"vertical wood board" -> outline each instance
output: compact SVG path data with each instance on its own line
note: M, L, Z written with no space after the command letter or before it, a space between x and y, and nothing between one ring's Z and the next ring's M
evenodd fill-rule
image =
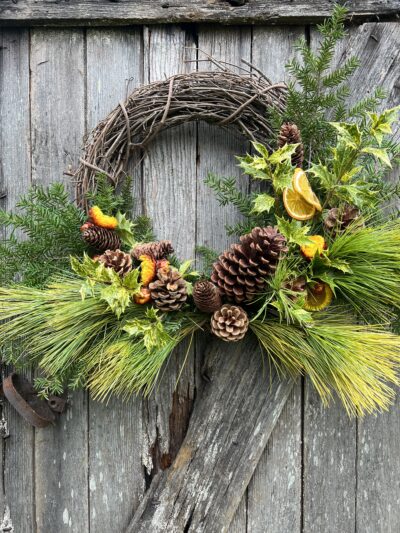
M30 63L31 75L32 164L32 177L35 182L47 185L54 181L67 180L62 174L68 165L75 166L85 130L85 83L84 32L71 30L52 31L44 30L32 30ZM71 394L69 407L57 424L35 432L35 475L36 519L38 532L49 531L81 533L88 530L88 456L87 395L84 391Z
M145 487L145 479L141 459L142 445L142 401L140 397L135 397L125 402L118 398L113 397L106 404L89 400L89 460L89 510L91 531L123 531L127 525L143 494ZM105 30L88 30L86 39L87 45L87 128L89 132L101 120L121 101L125 100L129 92L142 83L142 35L139 29ZM135 179L140 180L140 175L135 175Z
M31 171L30 158L29 68L29 31L20 32L3 30L0 34L0 208L13 211L21 194L25 194L29 187ZM9 510L10 521L16 531L28 531L34 521L34 485L35 481L33 473L34 443L34 430L15 411L8 403L4 402L2 408L1 423L5 423L10 435L7 439L0 438L2 465L0 504L0 522ZM6 231L0 226L0 239L6 237ZM8 374L9 369L2 369L2 374Z

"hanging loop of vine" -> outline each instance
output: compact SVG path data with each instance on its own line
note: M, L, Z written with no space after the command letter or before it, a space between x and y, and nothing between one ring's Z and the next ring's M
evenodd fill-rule
M167 79L137 88L130 95L125 102L121 102L106 118L97 125L88 137L84 147L84 154L74 175L77 204L81 207L86 207L86 194L94 189L96 181L96 174L102 173L116 186L121 182L126 174L128 162L131 156L142 152L161 131L193 121L204 121L221 127L235 129L250 140L262 142L268 146L268 140L274 137L270 119L272 109L281 113L285 108L287 89L285 83L271 84L268 79L256 70L246 72L238 66L238 73L226 67L218 71L204 71L175 75Z

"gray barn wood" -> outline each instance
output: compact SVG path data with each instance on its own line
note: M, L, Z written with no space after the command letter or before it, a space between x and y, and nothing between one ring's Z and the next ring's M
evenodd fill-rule
M301 24L319 21L331 13L332 5L331 0L298 0L294 2L287 2L279 0L211 0L187 0L183 2L179 0L144 0L132 2L117 2L108 0L89 0L85 1L73 0L67 3L44 0L2 0L0 7L0 22L14 24L67 25L83 25L132 24L192 22L216 22L226 24L276 23L293 24ZM398 0L350 0L347 4L349 8L349 19L354 20L361 20L387 17L396 18L400 11Z
M266 371L255 339L241 341L230 349L229 357L226 357L226 348L221 341L210 344L211 360L207 365L210 383L205 386L195 406L185 440L171 468L155 478L126 533L145 533L184 532L209 533L226 532L258 462L292 387L292 383L287 380L280 380L276 373Z
M261 25L223 28L216 25L78 29L0 29L0 193L0 206L11 208L33 180L44 184L64 178L63 170L77 162L82 136L128 92L142 83L184 69L206 68L203 63L186 64L184 59L196 59L195 45L223 60L236 63L242 58L249 60L277 81L283 76L284 65L297 35L309 35L313 47L316 35L293 17L302 5L304 17L319 17L328 6L326 2L291 2L291 20L297 27ZM178 352L167 370L166 380L155 396L145 401L136 398L125 404L113 399L108 406L95 403L82 393L73 395L70 408L55 428L33 431L5 405L4 410L11 436L2 442L2 468L0 522L8 509L15 532L124 532L154 475L172 462L184 437L191 409L199 403L203 382L200 374L206 345L198 342L175 395L173 391L183 354ZM234 516L232 506L226 512L226 522L233 516L230 533L343 532L397 533L400 522L399 407L399 401L386 415L349 421L339 404L324 410L308 382L294 386ZM179 234L182 255L194 257L194 244L207 244L220 250L229 243L222 227L238 219L234 210L220 208L202 182L208 170L240 177L232 156L247 149L245 141L205 125L191 125L186 129L168 132L155 141L142 165L132 167L137 208L154 215L158 236L173 239ZM399 77L400 24L383 22L352 27L350 36L337 55L337 62L353 51L359 55L364 66L350 83L360 94L382 84L388 91L388 105L399 103ZM395 13L386 11L399 2L357 2L357 9L378 10L384 18ZM26 2L0 2L0 21L9 21L9 7L24 10ZM225 8L225 22L234 22L232 15L237 8ZM50 15L65 5L46 2ZM110 3L117 18L123 3ZM69 2L68 9L74 9L80 2ZM32 9L39 9L44 2L35 2ZM241 177L240 185L246 190L247 181ZM209 5L218 10L223 1ZM99 18L89 24L105 24ZM153 16L148 4L147 16Z

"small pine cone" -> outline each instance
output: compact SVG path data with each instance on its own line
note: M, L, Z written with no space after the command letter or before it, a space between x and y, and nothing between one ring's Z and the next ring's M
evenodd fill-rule
M99 227L89 222L81 226L82 236L83 240L90 246L94 248L99 251L103 252L107 250L118 250L121 246L121 241L117 233L113 230L105 228Z
M226 304L214 313L211 320L211 329L213 334L228 342L235 342L241 340L245 335L248 329L249 323L248 317L245 311L240 307Z
M304 148L302 142L301 134L299 129L295 123L287 122L282 124L278 137L278 147L280 148L287 144L299 144L295 152L292 156L292 164L297 168L302 168L303 163L304 159Z
M218 289L214 284L209 281L203 280L205 281L199 281L194 285L193 294L194 303L199 310L208 313L212 313L221 308L222 304L222 301L220 293Z
M158 270L157 275L157 279L149 285L151 297L156 307L165 312L173 311L177 311L183 306L187 299L187 288L186 283L178 271L168 267Z
M126 275L132 268L132 259L130 255L118 249L116 250L108 250L102 255L98 257L98 261L104 264L107 268L111 268L115 270L120 276Z
M335 234L346 229L352 223L359 218L360 212L358 208L354 206L348 205L341 210L338 208L331 208L328 212L324 222L325 229Z
M257 227L253 229L251 233L240 237L241 244L233 244L229 250L224 252L213 266L211 281L218 286L221 294L226 296L230 301L234 301L239 304L243 302L249 302L265 288L266 278L274 273L281 258L288 250L284 236L273 227L269 226L264 228Z
M137 245L131 252L134 259L139 260L140 256L145 255L149 255L156 260L160 260L165 258L170 255L174 252L171 241L166 240L162 240L162 241L146 243Z

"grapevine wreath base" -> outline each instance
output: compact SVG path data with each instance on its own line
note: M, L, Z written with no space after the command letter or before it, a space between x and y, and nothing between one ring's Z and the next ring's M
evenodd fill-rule
M42 394L60 392L65 387L88 387L95 398L104 399L113 393L126 397L136 392L151 393L173 349L196 332L207 330L224 342L239 342L246 335L256 335L261 349L282 374L308 375L325 402L336 392L349 414L362 414L387 407L395 394L391 386L398 383L400 337L390 330L400 306L400 221L381 210L377 177L391 166L391 152L385 143L399 110L391 109L379 114L365 112L361 122L328 122L332 140L330 148L313 160L310 153L305 166L301 130L284 116L287 90L282 84L272 85L261 73L239 74L227 70L180 75L138 89L94 129L86 144L84 155L75 176L78 206L82 209L81 234L86 247L85 253L71 256L71 272L61 271L41 288L11 284L0 289L1 324L0 341L2 346L19 345L22 364L35 364L43 373ZM134 149L143 149L159 131L192 120L205 120L218 125L235 127L252 141L252 153L238 158L240 168L252 179L264 183L263 192L233 197L248 219L238 242L215 257L210 273L198 274L189 261L180 262L174 255L173 242L145 237L139 233L137 221L133 222L109 191L124 181L128 161ZM231 181L210 175L206 181L220 196L234 187ZM281 116L280 130L274 131L272 117Z

